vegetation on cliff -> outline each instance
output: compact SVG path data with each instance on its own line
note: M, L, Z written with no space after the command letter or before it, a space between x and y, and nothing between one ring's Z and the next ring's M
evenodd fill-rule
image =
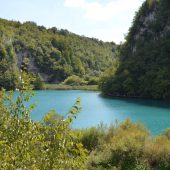
M100 86L103 92L103 93L115 96L136 97L141 97L159 99L170 99L170 34L170 0L146 0L143 4L137 13L135 17L132 25L126 38L126 42L120 46L114 66L108 70L106 72L101 79Z

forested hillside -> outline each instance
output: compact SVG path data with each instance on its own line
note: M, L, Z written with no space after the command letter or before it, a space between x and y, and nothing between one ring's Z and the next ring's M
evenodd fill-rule
M114 67L110 68L105 74L102 78L100 86L103 92L110 95L116 96L153 98L160 99L165 99L170 98L170 0L146 0L143 4L137 13L135 17L132 25L126 38L126 42L120 46L119 50L119 54L115 62Z
M22 24L19 22L9 21L0 19L0 83L0 87L4 87L7 89L14 89L17 85L18 79L20 74L19 70L23 67L36 76L46 82L50 82L57 83L62 81L71 75L76 75L80 77L94 76L98 76L108 67L109 67L113 60L115 48L115 43L105 43L96 39L88 38L83 36L79 36L70 32L66 30L59 30L56 28L47 29L42 26L37 26L37 24L33 22L26 22Z

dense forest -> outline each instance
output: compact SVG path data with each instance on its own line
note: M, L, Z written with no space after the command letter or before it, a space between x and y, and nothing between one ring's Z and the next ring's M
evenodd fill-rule
M159 99L170 99L170 34L170 0L146 0L143 4L139 10L136 14L132 25L126 38L126 42L118 47L118 54L112 67L108 70L105 73L101 79L100 87L105 94L116 96L133 97L141 97Z
M0 86L9 89L16 89L18 80L20 74L20 70L22 67L30 73L32 73L36 80L36 81L41 80L45 82L52 83L58 83L63 81L70 76L76 75L71 79L78 79L79 81L88 80L86 81L91 81L89 77L95 78L99 76L106 68L110 66L113 60L116 46L115 43L105 43L96 39L77 35L65 30L54 28L47 29L42 26L37 26L37 24L33 22L26 22L22 24L20 22L10 21L0 19ZM82 80L79 80L80 77Z

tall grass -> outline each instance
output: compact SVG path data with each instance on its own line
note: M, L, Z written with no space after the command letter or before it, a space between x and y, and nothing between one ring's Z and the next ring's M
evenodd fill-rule
M137 123L133 123L129 120L127 120L121 124L117 126L111 126L109 127L101 126L94 128L80 130L76 133L79 133L79 140L83 145L89 152L89 156L87 161L86 166L88 170L115 170L113 169L122 170L170 170L170 131L168 130L164 133L154 138L143 125Z
M98 86L96 85L88 85L74 86L62 84L45 84L43 89L46 90L85 90L94 91L98 91Z

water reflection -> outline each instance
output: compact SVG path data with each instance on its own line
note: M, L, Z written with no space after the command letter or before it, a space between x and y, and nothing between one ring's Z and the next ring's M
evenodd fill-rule
M101 94L99 96L102 98L110 100L117 100L128 103L132 103L138 105L142 105L146 106L155 107L161 108L170 109L170 100L158 100L144 99L128 98L113 97L105 96Z

